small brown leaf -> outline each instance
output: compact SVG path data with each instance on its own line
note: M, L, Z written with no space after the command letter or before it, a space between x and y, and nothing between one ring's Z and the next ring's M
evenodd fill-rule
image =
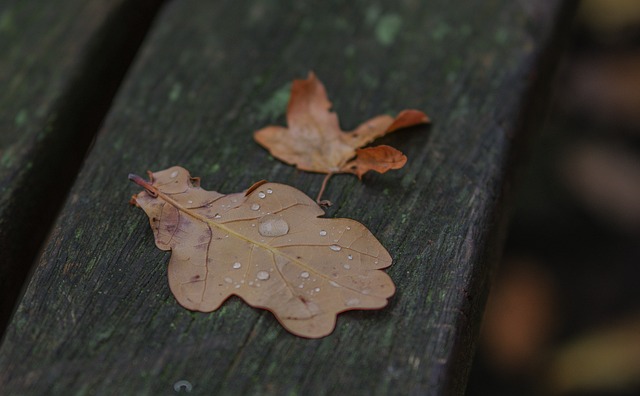
M356 155L356 150L378 138L399 129L430 122L426 114L417 110L404 110L395 118L385 115L375 117L363 123L353 131L344 133L340 128L337 114L330 111L331 105L323 85L311 71L306 80L295 80L292 85L291 94L287 109L287 120L288 128L277 126L270 126L255 132L254 139L275 157L302 170L328 174L351 172L345 165ZM397 162L396 167L372 166L362 171L384 169L384 171L401 167Z
M407 161L407 157L395 148L385 145L361 149L356 149L356 158L349 162L343 167L342 172L347 172L356 174L360 179L364 173L370 170L374 170L380 173L384 173L392 169L398 169L403 167Z
M392 281L381 269L390 266L393 259L366 227L353 220L341 218L334 219L318 218L325 213L315 202L298 190L286 185L262 182L257 183L245 192L226 195L200 188L186 170L180 167L173 167L163 171L151 173L149 182L133 174L128 177L145 189L132 198L148 215L158 248L172 251L168 272L170 288L180 304L189 309L206 312L214 311L230 296L237 295L252 306L270 310L287 330L302 337L320 338L333 332L337 313L349 310L383 308L396 289Z

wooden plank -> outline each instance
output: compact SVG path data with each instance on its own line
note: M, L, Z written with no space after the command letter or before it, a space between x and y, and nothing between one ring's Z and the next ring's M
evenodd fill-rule
M0 383L11 394L42 394L94 393L169 394L178 380L190 381L194 394L459 394L463 393L485 295L491 232L495 227L507 162L524 97L541 52L548 44L559 8L557 0L529 3L507 1L473 2L456 7L445 1L415 2L271 2L243 1L176 1L165 8L116 101L64 207L0 349ZM349 217L364 223L389 250L395 262L388 272L399 288L386 310L342 313L334 334L319 340L300 339L284 331L269 312L256 310L233 298L212 314L187 312L176 303L166 284L167 253L156 250L146 217L140 210L126 205L129 196L139 189L127 182L126 175L181 164L203 179L203 187L225 193L241 191L259 179L288 183L312 195L316 193L323 176L300 172L269 157L252 139L252 131L269 124L282 124L289 80L305 76L313 68L324 82L346 130L372 115L410 107L424 109L434 121L433 126L399 132L383 139L406 153L410 161L404 169L382 175L367 175L362 182L351 176L335 176L325 196L334 202L326 216Z
M0 332L4 329L27 274L83 159L84 155L133 56L153 16L160 4L159 0L132 1L128 0L73 0L59 1L37 0L25 2L0 1L0 110L0 235Z

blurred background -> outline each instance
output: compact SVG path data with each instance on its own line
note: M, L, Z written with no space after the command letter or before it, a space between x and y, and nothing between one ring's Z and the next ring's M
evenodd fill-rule
M503 260L496 274L484 318L479 346L467 390L468 395L640 395L640 0L583 0L553 88L543 127L532 139L525 166L516 179L517 193Z

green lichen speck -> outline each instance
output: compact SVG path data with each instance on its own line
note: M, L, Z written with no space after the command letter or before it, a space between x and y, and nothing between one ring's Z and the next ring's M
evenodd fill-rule
M391 45L395 40L399 32L402 25L402 19L399 15L395 14L389 14L381 17L376 25L375 30L375 36L379 43L385 46Z
M13 20L13 16L10 11L6 11L0 15L0 32L10 32L15 30L15 25Z
M26 109L21 109L16 115L14 121L16 127L20 127L24 126L27 122L28 118L28 114Z
M172 87L169 94L169 101L174 102L178 100L181 94L182 88L181 84L177 83L174 83Z
M280 116L284 114L289 100L290 95L291 83L287 83L274 92L270 98L265 102L261 106L258 110L259 117L263 119L266 118L273 120Z

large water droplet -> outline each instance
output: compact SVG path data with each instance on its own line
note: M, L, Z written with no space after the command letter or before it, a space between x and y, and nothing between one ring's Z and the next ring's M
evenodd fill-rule
M327 234L328 233L324 230L321 230L319 233L320 236L326 236Z
M240 262L236 262L231 266L235 269L238 269L242 267L240 266L242 266Z
M256 278L260 280L267 280L270 278L270 274L266 271L258 271L256 275Z
M321 288L317 287L313 290L316 292L320 292L320 289Z
M342 248L340 246L336 245L330 245L329 248L333 251L340 251Z
M301 273L300 276L300 277L305 278L309 278L310 274L307 272L305 271Z
M173 171L175 172L172 172L170 176L171 178L175 178L178 174L178 171Z
M227 283L233 283L233 279L229 277L225 277L224 280Z
M347 257L349 260L353 260L353 256L352 255L348 255Z
M250 208L252 209L250 210L256 211L260 209L260 205L256 203L253 203Z
M269 194L272 194L273 192L273 190L272 189L268 189L265 191Z
M267 196L266 195L265 193L261 191L261 192L258 193L258 197L262 199L263 199Z
M264 216L260 221L258 230L261 235L267 237L275 237L282 236L288 233L289 229L288 223L283 219L279 217L275 216Z

